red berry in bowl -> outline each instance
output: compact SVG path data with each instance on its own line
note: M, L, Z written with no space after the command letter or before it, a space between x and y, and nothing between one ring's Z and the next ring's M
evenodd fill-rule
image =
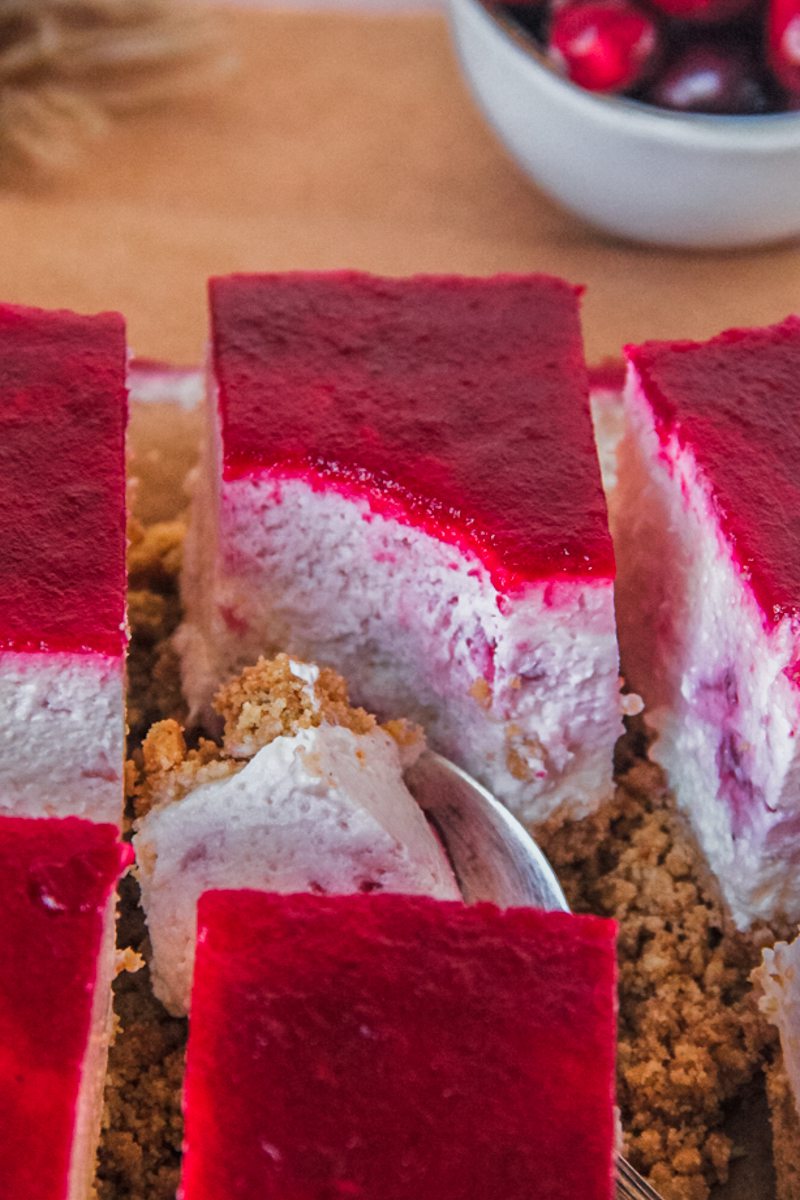
M701 24L713 24L736 19L754 7L755 0L650 0L651 5L673 19Z
M767 52L770 68L780 84L791 93L800 93L800 0L769 0L767 16Z
M658 33L654 22L648 14L628 0L570 0L554 12L550 29L548 54L573 82L592 91L609 92L623 91L642 81L651 70L658 48Z
M754 58L746 47L736 44L724 45L710 39L690 45L675 57L656 81L651 84L642 98L647 102L662 107L684 112L702 112L716 114L741 114L766 112L769 107L769 99Z

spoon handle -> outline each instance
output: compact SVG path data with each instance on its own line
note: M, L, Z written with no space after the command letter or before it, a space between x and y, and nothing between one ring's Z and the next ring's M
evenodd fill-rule
M617 1177L616 1200L662 1200L659 1195L634 1169L622 1156L617 1157Z

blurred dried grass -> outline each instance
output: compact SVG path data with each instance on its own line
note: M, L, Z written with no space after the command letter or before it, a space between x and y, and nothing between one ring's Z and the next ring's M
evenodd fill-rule
M0 176L26 171L51 172L75 162L89 142L106 132L114 115L167 100L214 83L230 66L217 20L205 9L196 7L187 0L0 0Z

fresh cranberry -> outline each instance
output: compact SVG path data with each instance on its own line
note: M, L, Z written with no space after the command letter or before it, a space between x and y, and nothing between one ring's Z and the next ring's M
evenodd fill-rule
M767 20L767 50L769 65L781 85L796 96L800 91L800 0L769 0Z
M549 54L574 83L590 90L604 92L622 91L640 82L649 72L658 49L658 36L656 26L650 16L627 0L570 0L554 12L550 31Z
M651 5L673 19L702 24L714 24L735 19L754 7L755 0L650 0Z
M662 107L685 112L700 112L718 114L762 113L769 108L769 100L754 58L747 48L739 45L720 45L718 41L708 40L690 45L669 64L664 72L648 89L643 98L648 102Z

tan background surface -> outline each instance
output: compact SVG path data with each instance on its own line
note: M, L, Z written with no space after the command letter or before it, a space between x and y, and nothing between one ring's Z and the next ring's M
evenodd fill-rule
M95 149L76 175L35 191L0 191L0 298L89 310L110 306L126 312L136 352L186 362L199 360L205 336L204 283L209 273L276 268L356 266L393 274L424 270L475 272L542 269L589 284L585 305L587 346L591 358L616 352L623 342L654 336L705 336L726 325L770 321L800 307L800 248L787 247L733 255L663 252L606 241L538 195L493 141L460 81L442 19L433 14L404 17L234 11L225 15L241 71L212 96L128 121Z

